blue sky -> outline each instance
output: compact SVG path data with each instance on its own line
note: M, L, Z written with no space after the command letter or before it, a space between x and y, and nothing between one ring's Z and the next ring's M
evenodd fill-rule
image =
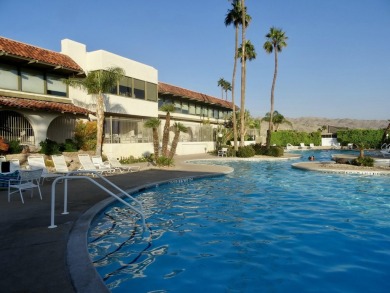
M315 117L369 119L390 119L390 0L245 0L252 20L246 35L256 47L257 58L247 64L246 108L256 117L264 116L270 107L270 91L274 67L274 57L265 53L262 47L265 41L265 36L271 26L281 27L289 38L288 45L279 56L279 68L275 94L275 109L287 117ZM224 26L224 18L231 5L228 0L200 0L196 1L180 0L144 0L140 1L124 0L55 0L27 0L23 1L0 0L0 24L2 36L55 51L60 51L60 40L67 38L86 44L88 51L102 49L149 65L158 69L160 81L221 98L221 91L217 84L220 77L230 81L232 77L234 46L234 28ZM239 105L240 88L236 89L236 104ZM240 85L240 76L238 72L236 84Z

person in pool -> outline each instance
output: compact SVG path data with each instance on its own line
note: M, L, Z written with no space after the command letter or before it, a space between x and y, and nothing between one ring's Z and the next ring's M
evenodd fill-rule
M314 161L315 159L315 157L313 156L309 156L309 158L307 158L311 161Z

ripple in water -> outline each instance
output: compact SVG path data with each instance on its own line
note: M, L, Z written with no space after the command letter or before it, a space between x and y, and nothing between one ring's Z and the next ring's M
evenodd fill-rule
M164 185L137 195L143 203L151 233L151 241L143 239L128 212L123 212L124 207L110 207L95 220L91 228L89 249L97 269L112 292L325 292L386 292L390 286L390 178L386 176L368 176L315 173L292 169L291 162L217 162L234 167L235 172L226 176L192 181L187 183ZM325 160L332 152L306 152L305 158L312 154Z

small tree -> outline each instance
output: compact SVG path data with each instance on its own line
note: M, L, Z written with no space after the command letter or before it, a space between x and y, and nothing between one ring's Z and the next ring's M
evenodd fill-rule
M180 132L188 133L188 128L183 125L183 124L178 122L173 125L175 130L175 134L174 138L172 142L172 145L169 156L169 159L172 160L176 152L176 150L178 143L180 135Z
M144 124L145 127L148 128L152 128L153 134L153 141L154 155L154 159L156 164L159 156L159 140L158 129L161 123L161 121L157 118L149 118Z
M162 155L166 157L168 157L168 148L169 138L170 126L170 122L171 118L170 113L174 111L175 109L174 104L165 104L160 107L160 111L162 111L166 112L165 123L163 131L162 144Z

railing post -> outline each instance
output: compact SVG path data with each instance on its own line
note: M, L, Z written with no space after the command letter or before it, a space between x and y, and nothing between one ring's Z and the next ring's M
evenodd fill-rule
M65 215L70 213L67 210L67 202L68 202L67 200L68 196L67 198L68 192L68 179L64 179L64 210L62 214Z

